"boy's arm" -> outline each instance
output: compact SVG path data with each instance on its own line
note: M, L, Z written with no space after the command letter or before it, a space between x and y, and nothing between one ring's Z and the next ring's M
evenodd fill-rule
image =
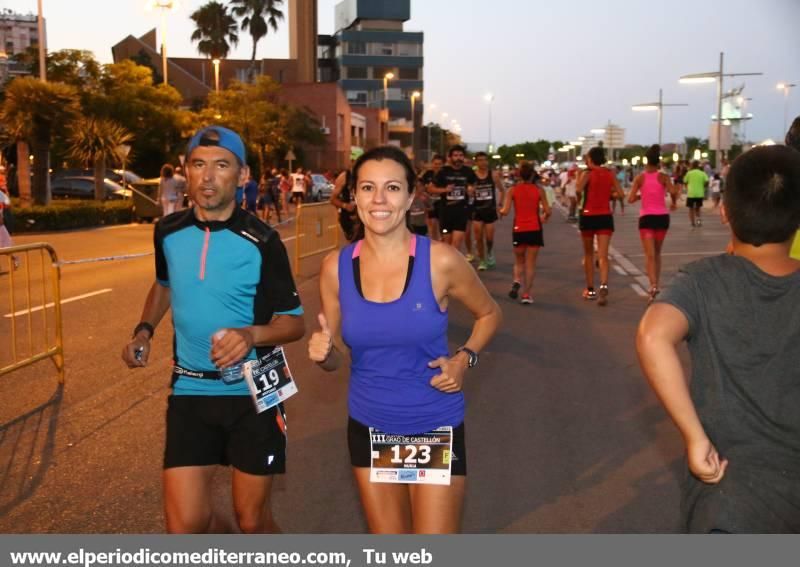
M721 458L706 434L691 398L687 382L678 354L677 347L689 333L689 323L685 315L674 306L658 302L647 310L640 323L636 340L637 351L641 367L651 386L682 435L686 446L688 463L691 472L704 483L716 484L723 478L728 462Z

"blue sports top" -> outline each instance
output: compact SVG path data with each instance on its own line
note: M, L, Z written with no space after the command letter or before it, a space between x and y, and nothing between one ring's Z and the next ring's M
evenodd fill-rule
M197 219L191 209L172 214L159 221L154 232L156 275L159 284L169 288L174 331L174 364L192 371L217 371L210 358L211 336L220 329L269 324L274 315L302 315L302 309L292 276L287 255L278 233L248 212L237 208L227 221L204 222ZM246 383L227 384L220 380L194 378L175 374L173 379L174 395L250 395ZM253 348L246 358L253 359L269 352L273 346Z
M352 244L341 250L339 258L339 296L342 318L342 336L351 351L352 360L348 403L350 416L363 424L388 433L403 434L424 433L439 427L460 425L464 419L464 398L462 393L444 393L430 385L431 379L442 371L429 368L428 363L442 356L449 357L447 340L448 314L440 309L432 288L429 239L418 236L412 239L411 255L415 256L410 282L399 299L385 303L369 302L357 290L352 261L359 256L362 240Z

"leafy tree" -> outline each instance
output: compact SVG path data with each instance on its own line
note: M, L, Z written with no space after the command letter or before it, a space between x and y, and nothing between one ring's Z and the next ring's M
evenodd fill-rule
M107 162L117 163L122 161L121 146L131 141L132 135L124 128L118 124L108 119L88 117L82 117L73 122L72 132L69 137L70 145L70 155L87 165L90 161L94 168L95 200L105 200L104 178Z
M31 193L35 204L48 205L51 199L49 180L50 149L53 133L79 113L78 92L73 86L56 82L45 83L31 77L21 77L11 81L6 89L0 117L17 139L29 142L33 150L34 162L34 183ZM18 145L18 169L20 193L23 198L23 203L27 204L25 194L28 180L24 175L22 162L27 162L27 155L22 156Z
M191 36L191 40L198 43L198 52L212 59L222 59L227 58L231 46L237 46L239 39L237 31L237 22L228 12L227 7L216 1L212 0L192 13L190 17L196 24L196 28Z
M257 173L263 172L268 161L274 163L279 162L290 147L301 149L303 145L319 147L325 144L325 138L320 130L319 123L310 112L304 109L278 102L279 85L268 76L258 76L254 83L233 82L224 92L210 94L207 108L201 112L200 119L203 125L218 124L226 126L240 133L251 156L257 156Z
M251 57L251 79L255 72L255 63L257 43L266 36L270 28L276 32L278 27L278 22L284 18L284 13L279 9L284 0L230 0L230 5L235 16L241 19L241 30L247 30L253 40L253 45Z

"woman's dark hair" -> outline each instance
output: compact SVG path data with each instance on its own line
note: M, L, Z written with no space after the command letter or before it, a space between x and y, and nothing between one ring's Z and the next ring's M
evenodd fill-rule
M475 153L473 157L476 160L481 157L486 158L488 159L489 157L487 153L482 151Z
M800 227L800 153L788 146L759 146L742 154L732 164L727 178L723 199L726 214L735 235L741 242L755 246L771 243L783 243L790 239Z
M357 186L359 175L359 171L363 164L369 161L376 161L391 160L402 166L405 172L409 195L415 192L417 176L413 164L405 152L394 146L385 145L376 147L366 152L359 157L353 168L353 178Z
M174 170L172 165L168 164L166 164L162 166L160 174L162 178L172 178L174 174Z
M519 171L519 175L521 180L527 183L533 182L533 177L535 173L533 166L528 162L523 162L520 166Z
M595 146L589 150L588 155L592 162L596 165L600 166L606 164L606 156L603 147Z
M444 162L445 160L445 158L440 154L437 153L432 156L431 161L438 160Z
M645 158L646 156L649 165L657 166L659 164L661 157L661 148L659 144L654 144L649 147L645 153Z
M786 146L792 147L796 150L800 151L800 115L794 119L794 120L790 128L787 132L785 138L785 142Z

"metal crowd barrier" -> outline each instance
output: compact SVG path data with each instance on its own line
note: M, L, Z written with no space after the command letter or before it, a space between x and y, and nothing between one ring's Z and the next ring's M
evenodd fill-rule
M298 276L301 260L338 248L340 231L338 223L338 210L328 202L304 204L299 206L296 214L295 229L294 276Z
M64 364L60 277L60 269L56 252L48 243L33 243L0 249L0 272L8 271L0 276L0 298L6 296L10 312L0 316L2 320L9 320L11 341L0 348L0 376L47 358L51 359L56 367L60 383L64 383ZM18 270L15 266L15 257L20 265ZM34 301L40 301L40 305L33 305ZM7 326L3 321L0 328Z

